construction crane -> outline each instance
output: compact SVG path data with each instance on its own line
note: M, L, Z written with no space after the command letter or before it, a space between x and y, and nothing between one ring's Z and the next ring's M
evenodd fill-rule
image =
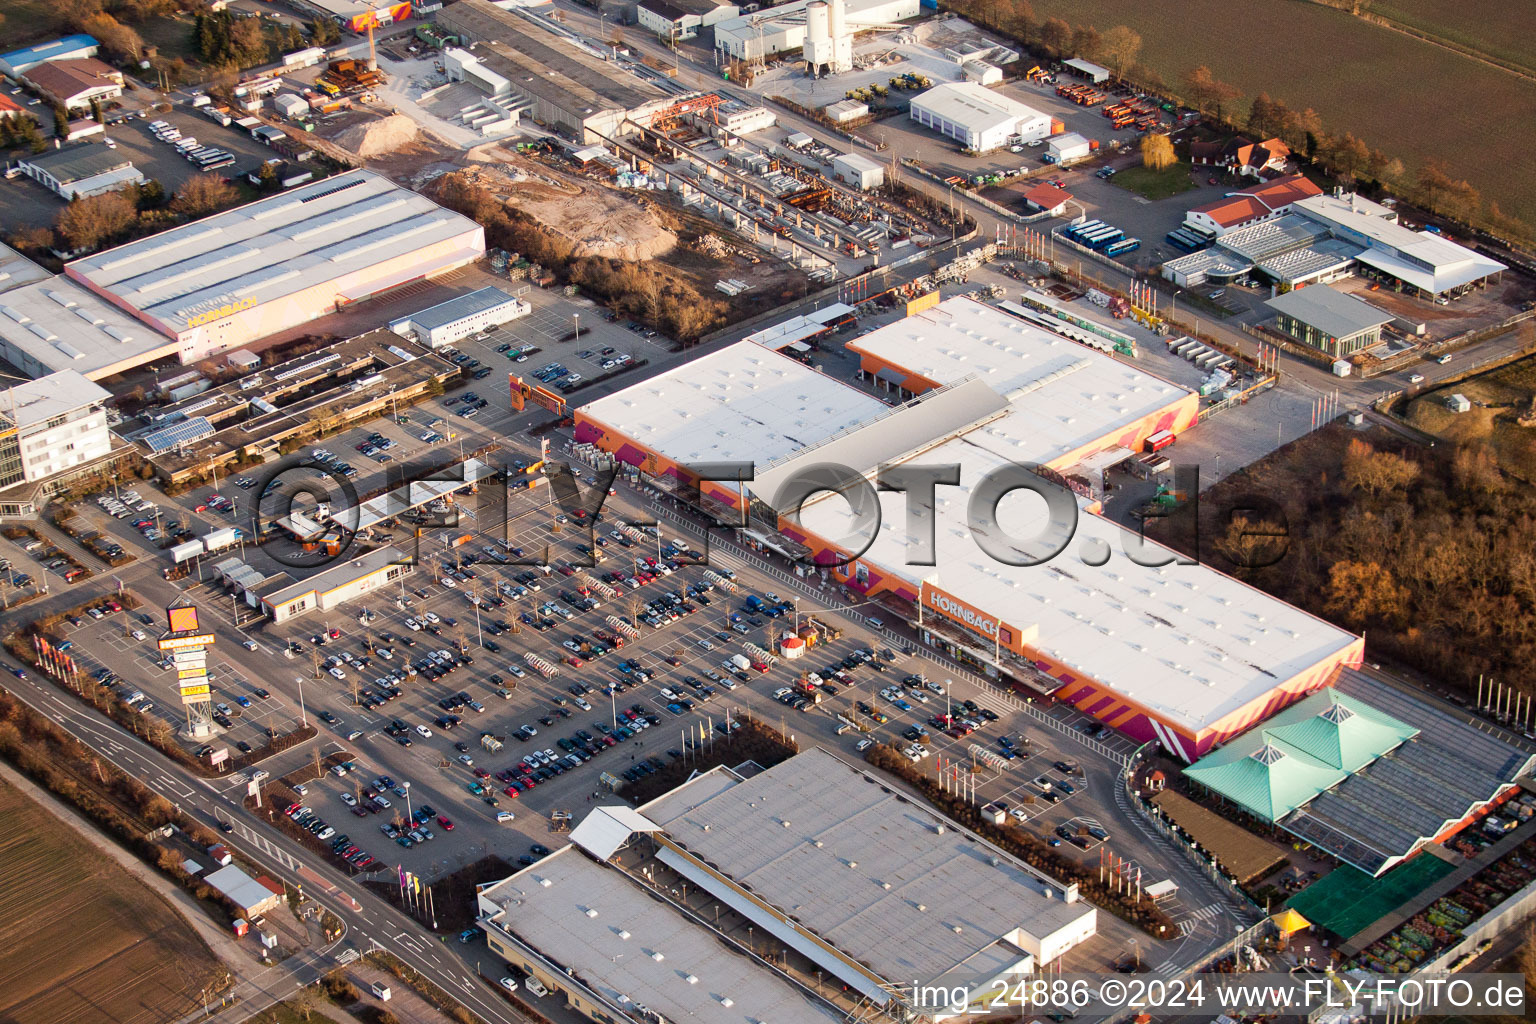
M707 111L711 120L718 125L716 110L722 101L718 94L710 93L683 99L669 107L653 112L647 127L656 132L665 134L676 128L678 120L688 114L701 113Z

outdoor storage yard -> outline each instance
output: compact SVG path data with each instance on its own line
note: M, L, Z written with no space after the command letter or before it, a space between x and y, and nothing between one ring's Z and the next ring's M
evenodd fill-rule
M47 812L7 783L0 782L0 816L10 824L0 845L0 871L7 880L0 909L0 1019L17 1024L96 1024L146 1024L176 1019L190 1010L217 963L209 950L171 907L61 825Z

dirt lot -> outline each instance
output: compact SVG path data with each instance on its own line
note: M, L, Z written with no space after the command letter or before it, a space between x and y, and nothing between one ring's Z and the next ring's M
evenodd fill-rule
M499 146L482 147L470 155L489 162L468 167L465 174L501 199L572 241L575 255L642 261L670 253L677 246L677 237L652 214L632 199L575 176L565 175L547 165L520 158Z
M0 897L0 1020L22 1024L96 1024L147 1024L175 1019L189 1011L218 961L171 907L52 820L44 810L9 785L0 782L0 817L10 823L0 844L0 874L8 880Z
M1505 471L1528 482L1536 480L1536 417L1531 416L1536 398L1536 359L1527 358L1423 394L1408 403L1405 416L1415 427L1460 444L1484 442L1490 445ZM1465 413L1453 413L1445 401L1453 394L1464 395L1473 407ZM1518 329L1526 335L1536 337L1536 327L1527 322Z

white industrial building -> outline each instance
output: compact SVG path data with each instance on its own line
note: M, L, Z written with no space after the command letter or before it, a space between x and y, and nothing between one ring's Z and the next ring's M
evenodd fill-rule
M912 984L970 983L975 991L1051 964L1097 933L1097 909L1080 899L1077 887L1051 878L819 747L749 777L720 766L641 807L597 807L571 832L572 847L479 893L479 916L493 951L515 947L519 966L532 966L572 994L571 978L589 990L629 994L622 985L640 985L631 956L586 951L580 966L535 952L569 948L574 929L620 937L613 950L672 967L646 987L642 998L687 998L691 990L709 985L717 1005L735 1003L735 973L705 973L688 956L722 946L705 923L694 926L701 943L664 943L654 930L655 912L633 919L618 892L647 892L634 875L654 863L748 920L760 941L777 943L809 960L817 972L895 1017L906 1014ZM805 1009L723 1015L714 1010L659 1017L665 1020L817 1020ZM601 890L577 890L566 873L594 861L609 868ZM585 865L579 871L596 884L601 871ZM923 1011L943 1020L947 1010L930 1006ZM556 902L559 914L540 908Z
M920 0L792 0L785 4L721 21L715 27L715 47L724 59L760 60L778 53L802 49L806 60L812 67L834 72L852 69L851 39L856 32L890 26L920 15Z
M411 338L430 348L439 348L484 330L504 324L528 314L531 308L526 301L495 287L486 287L445 301L411 315L390 322L389 329L404 337Z
M272 98L273 108L281 115L288 118L298 118L310 112L310 104L301 97L292 93L280 93Z
M308 322L373 295L472 263L484 254L484 228L371 171L355 170L140 239L67 264L65 274L177 342L180 361L190 363Z
M1050 162L1062 165L1068 165L1088 158L1093 153L1093 147L1089 140L1080 134L1074 132L1059 135L1049 139L1046 146L1046 159Z
M1003 148L1013 142L1026 142L1048 138L1052 131L1052 120L1048 115L1011 98L972 82L955 82L936 86L911 99L909 114L912 120L960 143L966 150L983 153Z
M844 99L827 105L823 108L823 112L834 124L844 124L868 116L870 112L868 104L852 99Z
M980 60L967 60L962 65L962 70L967 81L973 82L985 86L999 85L1003 82L1004 76L1001 68L988 62Z
M739 6L718 0L642 0L636 6L636 16L639 25L662 40L675 41L694 38L704 29L712 27L721 21L737 17L740 12Z
M124 151L100 144L82 142L37 154L28 154L16 160L17 169L66 200L94 196L140 184L146 179L134 166L131 159Z
M876 189L883 184L885 165L881 162L856 153L840 154L832 160L833 178L860 190Z
M1302 199L1292 206L1295 213L1326 227L1333 237L1365 247L1355 260L1367 268L1366 274L1399 283L1400 288L1430 298L1458 295L1506 269L1505 265L1433 232L1412 230L1400 224L1395 210L1354 194L1331 194Z

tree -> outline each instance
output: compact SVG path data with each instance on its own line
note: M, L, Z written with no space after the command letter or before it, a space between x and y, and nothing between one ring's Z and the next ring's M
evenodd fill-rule
M1038 27L1038 22L1035 10L1029 0L1004 0L1000 13L997 17L998 27L1013 34L1022 41L1026 43L1030 42Z
M1209 68L1203 64L1183 74L1182 81L1186 98L1192 106L1221 120L1224 108L1242 94L1233 86L1214 78Z
M1452 479L1468 495L1474 497L1496 494L1504 489L1504 478L1499 468L1497 458L1486 444L1460 446L1457 450L1452 463Z
M1099 49L1099 58L1120 77L1134 64L1142 46L1142 39L1138 33L1124 25L1117 25L1104 33Z
M99 98L93 97L90 100L90 109L92 119L99 123L103 123L105 119L102 107Z
M1373 622L1388 623L1398 621L1405 615L1407 593L1397 582L1390 571L1374 561L1363 562L1343 560L1330 567L1328 580L1324 589L1326 610L1349 627L1358 629Z
M1285 116L1288 112L1283 103L1274 102L1267 92L1260 92L1251 103L1246 128L1249 133L1256 138L1265 139L1281 135L1285 125Z
M167 199L166 191L163 185L159 180L151 178L141 183L138 187L137 206L140 211L160 209L166 205Z
M100 195L74 199L60 212L57 222L57 229L64 244L71 249L95 249L128 231L137 221L138 214L134 204L122 192L109 192Z
M1370 153L1368 147L1351 133L1346 133L1341 139L1330 139L1326 154L1327 158L1326 162L1337 175L1347 181L1353 181L1362 171L1366 170L1370 162Z
M329 45L337 42L340 38L339 26L332 20L327 18L313 20L309 25L310 39L314 45L321 46Z
M1431 159L1425 162L1418 175L1417 183L1420 200L1431 209L1439 209L1438 205L1444 193L1450 189L1453 183L1443 163L1437 159Z
M229 205L237 198L236 190L217 175L209 173L195 175L187 180L170 204L170 209L178 215L189 218L199 217Z
M1343 459L1344 482L1352 489L1363 491L1374 497L1405 488L1419 476L1419 466L1408 459L1390 452L1378 451L1368 443L1357 438L1350 441Z
M1041 43L1045 50L1053 56L1059 57L1066 56L1072 44L1072 30L1070 25L1065 21L1059 18L1049 18L1042 27L1040 35Z
M258 171L259 187L264 191L274 191L279 184L275 165L268 161L264 161Z
M7 240L12 247L23 252L44 252L55 245L54 229L41 226L32 226L17 229L9 235Z
M119 22L110 14L99 12L87 19L82 26L82 30L95 37L107 53L123 61L139 61L145 45L142 38L136 30Z
M321 1008L323 998L319 990L315 987L306 985L297 990L294 995L287 1002L294 1013L301 1016L303 1020L309 1021L315 1011Z
M61 140L67 138L70 132L68 111L61 105L57 105L53 108L54 128L54 135Z
M1073 29L1071 44L1071 50L1075 56L1091 60L1098 57L1102 42L1100 34L1094 26L1079 26Z
M229 41L231 54L241 66L250 66L266 62L270 53L270 44L260 19L253 18L236 20L229 29Z
M1143 164L1150 170L1161 171L1173 166L1178 162L1171 139L1166 135L1158 133L1147 134L1142 140L1140 146Z

